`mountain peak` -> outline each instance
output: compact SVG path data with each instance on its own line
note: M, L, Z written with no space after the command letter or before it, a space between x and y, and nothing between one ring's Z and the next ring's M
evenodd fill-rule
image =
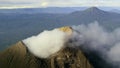
M99 9L100 8L95 7L91 7L87 9L84 11L94 12L103 11Z
M91 7L87 9L95 10L99 10L99 8L95 7Z
M82 13L83 14L90 14L94 15L101 14L105 14L106 12L105 11L100 9L96 7L91 7L89 8L88 8L82 11L78 11L72 13L74 14L79 15Z

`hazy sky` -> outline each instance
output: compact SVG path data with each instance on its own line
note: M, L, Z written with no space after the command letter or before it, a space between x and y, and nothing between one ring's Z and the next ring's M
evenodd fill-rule
M79 6L83 6L81 7L85 6L83 7L88 6L95 6L110 7L120 7L120 0L0 0L0 8L23 8L38 7L49 7L53 6L58 7L72 7L72 6L74 7Z

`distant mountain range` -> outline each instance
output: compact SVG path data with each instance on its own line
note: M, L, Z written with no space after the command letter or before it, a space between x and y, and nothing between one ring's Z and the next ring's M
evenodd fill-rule
M84 7L48 7L46 8L29 8L15 9L0 9L0 13L24 13L28 14L41 13L69 13L79 10L84 10L86 8Z
M100 25L102 25L107 28L109 29L113 29L119 27L120 25L120 14L112 12L104 11L95 7L93 7L86 9L84 8L80 10L79 11L77 7L74 11L73 13L73 8L71 11L69 7L69 11L67 8L62 9L67 13L63 13L62 11L57 12L59 8L54 9L54 13L47 10L45 10L49 12L50 13L43 12L45 13L39 13L42 12L42 11L38 9L40 11L34 11L37 13L28 13L32 11L32 12L35 10L29 9L13 9L13 10L11 9L7 12L7 10L5 10L6 12L2 13L3 9L0 10L0 49L3 49L7 47L7 45L13 44L14 43L18 41L33 35L35 35L46 29L48 30L54 28L63 26L67 25L70 26L74 25L87 24L96 21L98 21ZM12 11L16 11L15 13L11 13ZM48 9L53 11L52 7L51 9ZM22 10L26 10L24 11L22 13ZM19 12L20 10L20 14ZM83 10L84 9L86 10Z
M115 28L120 26L120 14L118 13L110 12L101 10L95 7L91 7L93 8L89 8L85 10L81 11L71 12L73 13L64 16L58 19L62 19L60 21L64 23L68 23L74 25L78 25L82 23L83 24L87 24L91 22L97 21L102 25L106 27Z
M120 10L116 9L109 10L112 12L119 13L120 13Z

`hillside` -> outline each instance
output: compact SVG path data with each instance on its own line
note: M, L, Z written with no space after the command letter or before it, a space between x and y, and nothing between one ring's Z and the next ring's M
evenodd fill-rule
M62 49L56 54L55 54L52 56L46 59L44 59L36 57L27 51L25 45L22 44L24 43L19 42L18 43L8 49L1 53L0 54L0 67L5 68L17 68L15 67L20 68L40 68L38 67L43 68L58 68L56 67L63 68L69 68L69 66L73 68L93 68L86 58L85 57L83 53L78 49L67 47L63 49Z

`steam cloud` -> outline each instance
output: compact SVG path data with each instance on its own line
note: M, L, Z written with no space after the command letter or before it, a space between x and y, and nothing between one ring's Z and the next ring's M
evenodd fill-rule
M55 30L47 31L48 30L44 31L38 35L37 36L33 36L22 41L26 44L26 45L30 51L32 53L36 56L42 58L46 58L53 54L57 52L63 47L65 46L63 45L67 42L68 38L68 35L64 32L61 31L57 29L53 29Z
M94 51L100 54L103 59L109 63L111 63L116 66L118 67L116 68L120 68L120 28L118 28L112 31L108 31L97 23L98 22L93 22L95 23L91 23L87 25L72 26L73 30L73 34L71 38L69 38L67 34L57 29L56 29L49 31L44 31L38 35L36 36L31 37L24 40L23 41L31 52L36 56L40 57L41 58L46 58L53 54L57 52L66 45L63 45L70 40L73 42L69 42L70 45L68 46L78 46L83 47L83 49L87 52Z
M96 21L95 23L91 23L87 25L83 25L75 26L71 27L73 28L75 32L74 32L72 40L75 41L71 44L74 45L83 47L84 50L88 52L90 51L94 51L102 55L100 56L109 63L111 63L116 66L118 66L115 68L120 68L120 28L118 28L110 32L111 31L108 31L97 23Z

